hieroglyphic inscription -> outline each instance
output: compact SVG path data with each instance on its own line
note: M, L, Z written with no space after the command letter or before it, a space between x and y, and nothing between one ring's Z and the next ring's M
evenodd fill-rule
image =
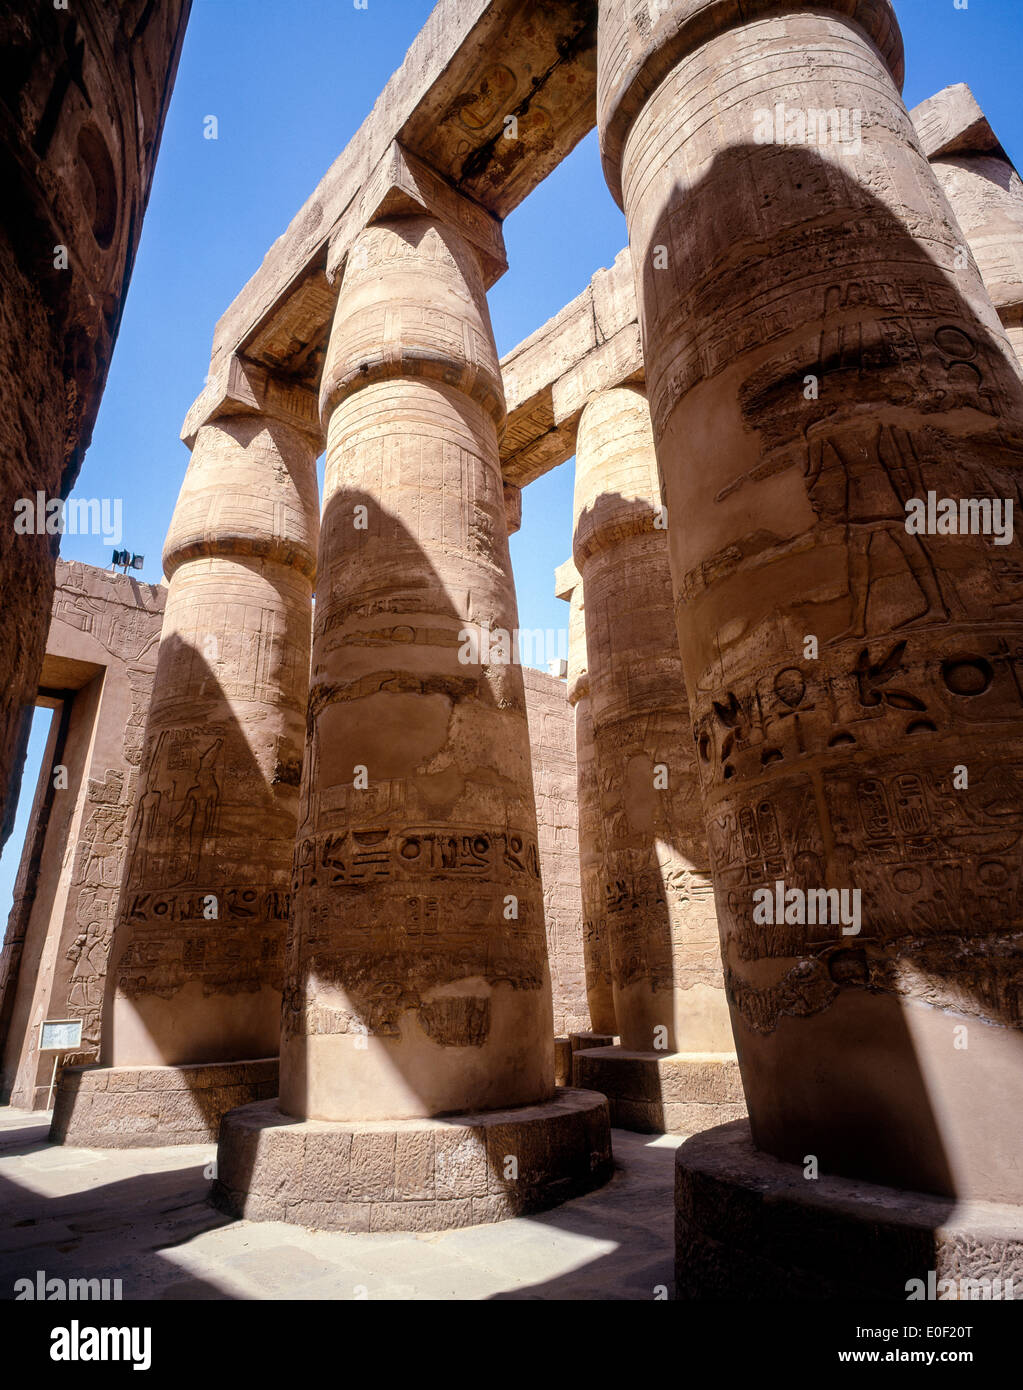
M414 825L398 830L368 824L301 838L296 848L294 888L298 905L288 945L289 957L301 941L305 969L322 985L341 986L353 1005L348 1011L326 1008L316 1000L306 1003L296 978L288 985L284 1021L289 1033L367 1031L380 1036L400 1036L399 1016L412 1007L428 1032L438 1029L438 1003L423 1003L425 993L446 981L456 961L458 976L511 984L514 988L537 989L542 983L546 955L541 921L534 920L533 900L526 891L516 900L515 917L505 916L505 899L519 878L526 885L540 882L539 854L535 838L525 833L443 825ZM450 1045L474 1045L484 1024L482 1017L464 1031L449 1029L443 1039Z

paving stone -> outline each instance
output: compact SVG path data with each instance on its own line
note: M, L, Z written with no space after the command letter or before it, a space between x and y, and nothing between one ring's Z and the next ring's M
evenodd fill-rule
M121 1278L126 1299L318 1298L357 1301L359 1288L372 1300L588 1298L642 1299L671 1276L674 1140L614 1131L618 1171L606 1186L540 1215L419 1234L387 1230L392 1219L407 1219L406 1205L370 1200L343 1204L300 1200L282 1222L282 1205L271 1196L257 1197L259 1220L227 1219L209 1203L211 1184L202 1174L214 1151L208 1146L93 1151L31 1145L0 1160L0 1297L23 1274L41 1269L64 1276ZM479 1208L504 1200L502 1193L452 1200L460 1220L492 1219L493 1213ZM36 1116L0 1109L0 1133L15 1137L34 1126ZM304 1212L313 1228L329 1219L328 1206L347 1225L362 1221L362 1232L314 1229L290 1223ZM362 1166L368 1184L382 1155L367 1145ZM407 1155L414 1171L421 1172L422 1151ZM467 1135L458 1131L450 1137L456 1153ZM56 1156L65 1167L57 1174L46 1167ZM61 1191L35 1190L60 1178Z

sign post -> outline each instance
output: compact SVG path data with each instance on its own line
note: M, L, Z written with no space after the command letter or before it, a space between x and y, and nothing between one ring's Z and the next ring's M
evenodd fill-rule
M66 1019L64 1020L44 1020L40 1025L40 1037L39 1048L40 1052L52 1051L55 1053L47 1104L47 1111L52 1107L54 1086L61 1053L70 1054L80 1049L82 1036L82 1019Z

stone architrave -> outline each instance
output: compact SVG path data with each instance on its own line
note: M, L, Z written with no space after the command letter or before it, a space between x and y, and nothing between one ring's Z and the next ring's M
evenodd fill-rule
M416 174L425 208L398 213L385 189L379 214L349 250L320 388L327 458L306 750L284 1005L279 1106L243 1107L224 1118L216 1199L233 1212L309 1222L327 1226L428 1229L494 1219L546 1205L605 1180L610 1168L604 1097L554 1088L552 1009L522 675L511 648L517 621L497 439L504 403L479 254L455 221L437 215L433 193ZM303 1154L280 1183L281 1166L288 1144Z
M910 113L923 148L954 213L1018 359L1023 367L1023 182L966 84L956 84L927 99Z
M574 561L585 589L585 627L598 817L603 830L600 878L615 1014L622 1046L579 1059L576 1076L609 1095L613 1118L624 1126L687 1131L743 1114L723 980L713 891L687 701L672 610L666 531L646 397L639 387L623 386L597 393L583 409L576 444ZM685 1078L692 1068L691 1054L700 1055L700 1073L717 1068L721 1082L715 1097L701 1079L697 1094L687 1097ZM647 1068L660 1082L646 1086L635 1074ZM630 1082L623 1090L614 1079L617 1073Z
M169 586L119 914L108 974L101 1066L69 1078L76 1095L58 1103L53 1136L65 1142L101 1146L166 1142L158 1116L171 1088L184 1093L176 1102L193 1112L194 1125L176 1130L177 1143L215 1138L223 1110L274 1094L285 940L305 723L318 518L315 466L318 438L290 418L250 413L221 415L200 426L163 553ZM92 1104L94 1092L117 1090L117 1106Z
M891 1186L1009 1203L1023 1200L1019 1154L1021 982L1019 767L1023 760L1023 703L1014 663L1022 614L1018 542L960 528L907 529L915 499L1013 499L1023 457L1023 395L1007 339L975 267L955 267L961 235L900 99L902 41L889 0L757 4L754 17L714 3L634 4L601 0L597 113L605 175L628 220L658 461L670 518L669 547L681 652L696 733L730 1004L755 1145L780 1159ZM835 1255L845 1236L829 1225L821 1234Z
M583 583L571 559L556 571L556 596L569 601L568 699L574 710L579 856L583 921L583 942L587 997L593 1032L613 1036L617 1033L605 914L606 909L602 878L603 838L594 761L594 747L586 643Z

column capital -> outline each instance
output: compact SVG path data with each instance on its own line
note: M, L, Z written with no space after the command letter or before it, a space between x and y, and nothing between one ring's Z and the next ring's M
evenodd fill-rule
M180 437L189 449L193 450L200 428L223 417L241 415L264 415L279 419L313 440L317 454L322 450L324 441L319 416L317 395L315 391L279 376L233 351L208 379L206 385L187 412Z
M580 574L585 576L587 563L598 551L619 545L626 537L661 531L662 508L648 401L642 388L632 385L621 385L592 396L582 411L577 435L574 504L573 560Z
M501 221L473 200L460 193L432 168L394 141L377 164L358 197L341 217L329 242L327 257L327 277L334 284L343 272L350 251L363 230L374 222L394 217L426 214L455 227L479 256L485 290L489 289L508 268Z
M904 54L902 38L891 0L627 0L600 0L598 38L597 117L600 138L601 158L608 187L619 206L623 206L621 174L622 151L632 122L660 83L687 54L726 30L744 28L761 18L805 10L822 11L855 21L877 46L900 92L904 76Z
M338 402L383 380L412 377L435 380L473 399L500 430L505 416L503 385L494 343L479 253L453 221L422 210L384 216L363 228L348 255L320 384L320 411L325 427Z
M310 433L269 412L244 411L220 415L197 428L192 453L163 548L163 568L169 581L184 563L200 559L266 560L291 569L311 583L315 575L319 504L315 466L316 446Z

